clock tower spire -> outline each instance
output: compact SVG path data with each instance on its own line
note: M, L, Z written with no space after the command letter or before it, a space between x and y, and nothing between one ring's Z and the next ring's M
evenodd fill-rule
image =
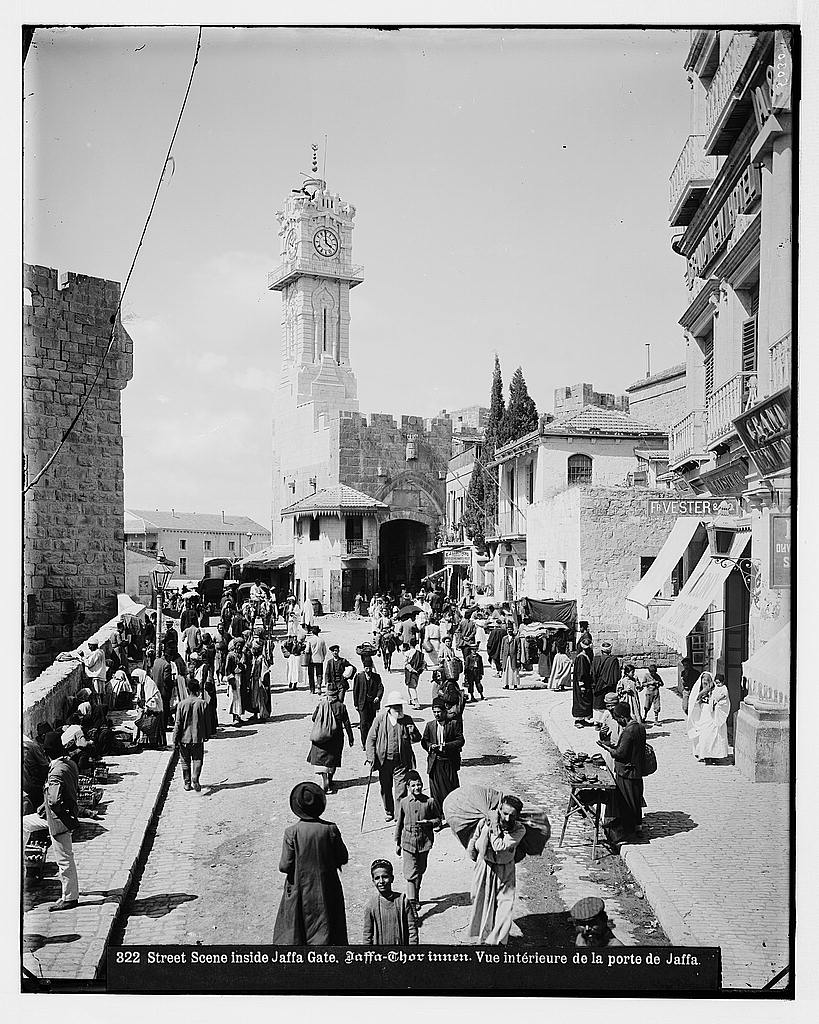
M352 262L352 236L355 207L330 192L325 181L318 177L318 146L312 145L311 176L305 176L301 187L293 190L276 216L279 224L280 265L268 275L268 288L282 294L282 356L279 394L283 403L301 406L312 403L317 414L338 410L358 411L356 378L350 365L349 344L349 291L363 281L363 269Z

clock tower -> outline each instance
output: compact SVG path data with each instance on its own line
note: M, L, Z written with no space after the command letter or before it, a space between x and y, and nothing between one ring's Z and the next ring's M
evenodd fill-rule
M316 414L358 410L356 378L350 366L349 349L349 291L363 280L362 268L352 265L352 236L355 208L327 190L326 181L311 177L285 201L284 210L277 212L281 263L269 274L268 287L282 294L282 341L278 404L285 407L314 404Z

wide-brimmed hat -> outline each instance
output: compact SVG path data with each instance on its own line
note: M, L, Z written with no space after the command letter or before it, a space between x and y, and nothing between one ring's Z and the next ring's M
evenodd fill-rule
M586 897L576 902L571 909L570 912L573 921L580 923L591 921L604 911L605 907L604 901L600 898L596 897Z
M600 648L604 651L609 651L613 648L611 642L607 641L603 641Z
M326 807L326 797L322 789L313 782L303 782L296 785L290 793L289 802L292 812L302 820L310 820L319 818Z
M611 706L617 704L619 701L619 696L615 693L611 692L605 694L604 698L604 702L606 706Z
M385 707L391 707L404 704L404 699L399 691L392 691L383 703Z

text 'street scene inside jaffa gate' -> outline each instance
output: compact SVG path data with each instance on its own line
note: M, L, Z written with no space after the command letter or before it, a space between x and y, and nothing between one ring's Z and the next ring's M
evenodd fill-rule
M178 26L24 27L23 505L21 990L31 992L602 994L793 998L792 752L792 251L800 28L713 28L253 28Z

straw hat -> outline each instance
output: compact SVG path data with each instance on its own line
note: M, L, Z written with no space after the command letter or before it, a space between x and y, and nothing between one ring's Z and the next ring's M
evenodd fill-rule
M403 706L404 700L399 691L392 691L382 705L387 708L397 706Z

